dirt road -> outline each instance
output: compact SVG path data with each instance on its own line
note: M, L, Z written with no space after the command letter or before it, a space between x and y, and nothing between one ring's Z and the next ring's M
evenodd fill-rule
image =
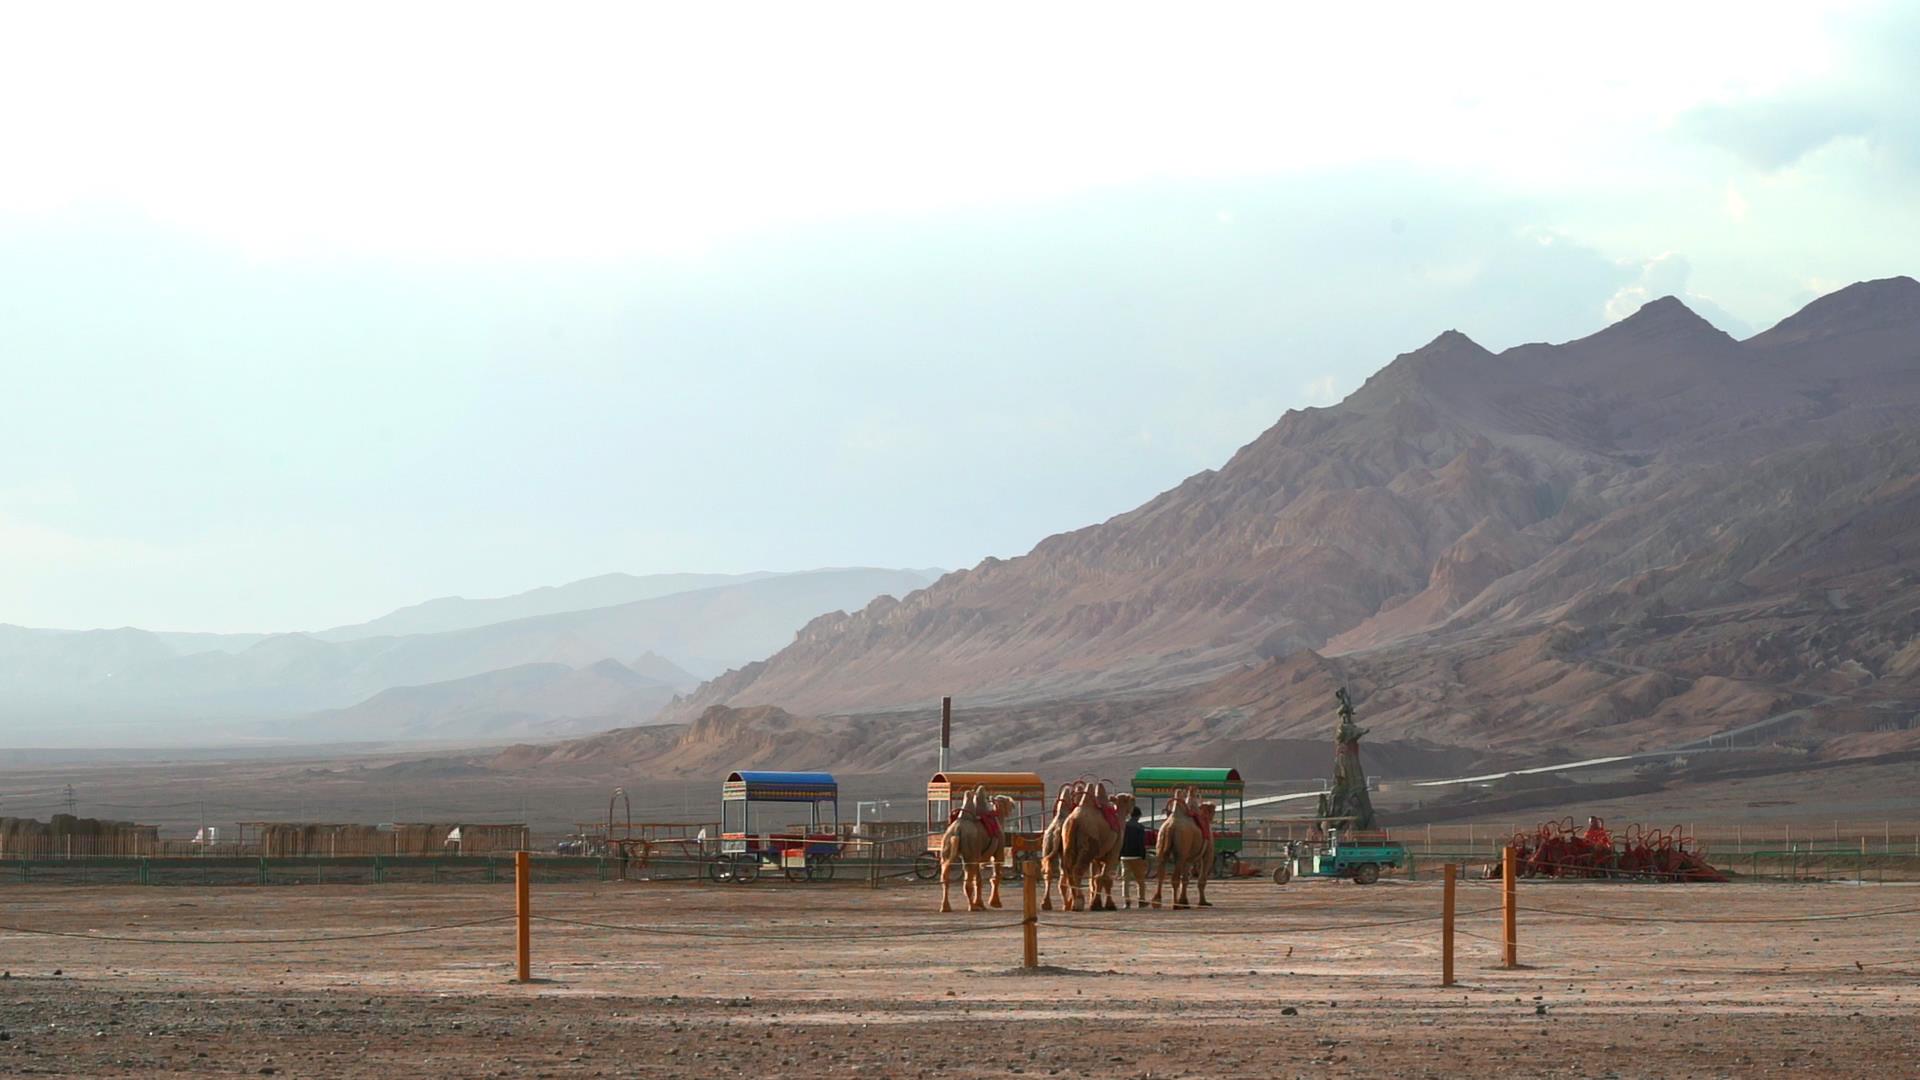
M1009 912L939 916L929 889L762 884L747 886L636 884L542 887L534 897L540 915L644 930L541 921L535 928L535 985L513 985L509 921L382 937L352 937L507 916L512 890L502 887L77 888L0 886L0 923L91 936L92 940L0 932L0 1073L715 1077L784 1075L975 1076L1096 1074L1123 1077L1495 1075L1629 1076L1914 1075L1920 1038L1920 887L1522 885L1523 911L1521 971L1495 966L1496 894L1482 882L1463 888L1458 987L1438 987L1437 884L1235 884L1216 888L1214 909L1043 916L1041 974L1018 974L1019 933ZM1794 924L1747 920L1896 913ZM1601 922L1590 914L1710 921Z

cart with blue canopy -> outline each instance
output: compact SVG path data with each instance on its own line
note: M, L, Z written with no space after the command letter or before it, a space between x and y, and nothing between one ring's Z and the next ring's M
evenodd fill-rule
M825 881L833 877L833 861L840 851L837 782L830 773L742 770L729 773L723 784L721 815L721 851L709 865L709 875L714 881L753 882L763 867L778 867L791 881ZM764 804L805 805L807 820L796 823L787 820L770 829L763 823L770 811L760 808L761 826L756 830L756 808Z

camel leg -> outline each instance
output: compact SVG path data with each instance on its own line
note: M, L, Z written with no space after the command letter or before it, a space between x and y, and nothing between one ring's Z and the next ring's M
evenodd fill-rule
M1042 879L1042 895L1041 910L1053 911L1053 893L1058 883L1056 874L1048 873L1043 866Z
M997 857L986 863L986 869L991 878L990 897L988 904L991 908L1002 908L1000 862Z
M1151 906L1156 909L1162 907L1163 899L1163 889L1167 880L1167 862L1165 858L1156 855L1156 860L1154 873L1155 883L1155 889L1151 901Z
M1206 898L1206 887L1210 874L1210 867L1203 862L1197 879L1198 907L1208 907L1212 906Z
M1186 860L1181 860L1176 871L1177 875L1174 885L1173 909L1185 909L1189 907L1188 885L1189 875L1189 870Z
M980 876L981 872L979 863L968 863L966 868L967 880L967 898L970 911L982 911L986 909L982 898L983 890Z
M949 914L952 910L950 900L951 872L951 863L943 858L940 865L941 893L941 901L940 912Z
M1100 885L1103 903L1102 910L1111 911L1117 910L1112 894L1113 888L1113 868L1110 862L1103 862L1100 867Z

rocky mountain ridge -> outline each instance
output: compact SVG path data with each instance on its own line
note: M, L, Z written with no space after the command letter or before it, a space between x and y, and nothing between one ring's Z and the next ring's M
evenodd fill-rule
M690 723L712 706L776 706L804 715L878 714L914 708L949 692L979 707L1060 716L1091 703L1153 699L1156 724L1196 705L1263 712L1257 726L1271 736L1323 727L1325 704L1316 691L1293 705L1275 698L1300 662L1331 665L1387 732L1436 731L1458 746L1645 748L1806 709L1779 732L1815 745L1900 742L1900 728L1920 707L1911 669L1920 622L1920 340L1920 282L1897 277L1843 288L1747 341L1732 340L1669 296L1584 339L1490 352L1454 331L1395 359L1338 406L1292 411L1226 462L1104 523L1045 539L1027 555L949 574L924 590L811 621L779 654L714 679L662 717Z

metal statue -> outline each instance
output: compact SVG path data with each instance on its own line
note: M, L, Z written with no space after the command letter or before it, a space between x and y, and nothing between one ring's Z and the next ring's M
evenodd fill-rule
M1345 819L1339 823L1342 830L1371 830L1375 828L1376 821L1359 755L1359 740L1368 732L1355 723L1352 701L1345 686L1336 691L1340 719L1336 734L1336 751L1332 788L1327 801L1327 819Z

